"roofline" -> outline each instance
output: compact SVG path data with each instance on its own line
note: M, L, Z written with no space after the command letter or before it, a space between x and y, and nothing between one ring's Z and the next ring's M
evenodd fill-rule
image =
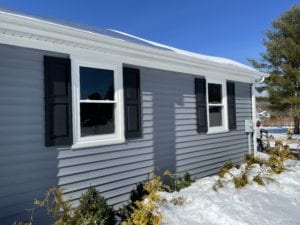
M134 43L123 41L119 39L80 29L59 24L32 17L1 11L0 11L0 43L42 49L52 51L56 51L69 54L72 48L77 50L84 49L88 51L95 51L125 57L129 59L123 63L137 62L151 60L151 65L155 68L162 68L159 64L164 63L170 64L169 68L174 71L187 73L191 73L197 75L207 75L202 72L211 72L228 74L236 80L248 80L252 82L256 79L266 75L258 71L248 69L233 65L219 63L184 55L170 51L165 51L158 49L140 45ZM49 45L51 42L51 48L46 46L45 42ZM63 46L68 48L63 48Z

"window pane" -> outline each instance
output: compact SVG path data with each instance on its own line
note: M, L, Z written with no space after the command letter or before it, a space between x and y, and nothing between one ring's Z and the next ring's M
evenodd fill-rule
M81 99L83 100L87 99L94 100L114 100L114 71L110 70L101 69L84 67L80 67L80 89Z
M222 126L222 107L220 106L214 106L212 107L213 106L209 107L209 115L210 127Z
M208 84L208 91L209 103L222 103L222 85L220 84Z
M94 135L109 134L114 133L114 104L98 103L80 103L80 109L81 135L82 137Z

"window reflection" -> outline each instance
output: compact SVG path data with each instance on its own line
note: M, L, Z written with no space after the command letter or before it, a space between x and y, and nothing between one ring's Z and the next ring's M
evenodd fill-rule
M208 91L209 103L213 103L216 104L221 103L222 99L222 85L220 84L208 84Z
M80 103L80 108L81 136L83 137L88 136L114 133L114 104L106 103L108 104L90 103Z
M112 70L108 70L95 68L84 67L80 67L80 90L81 100L87 100L85 99L94 100L114 100L114 73Z
M209 107L209 117L210 127L213 127L222 126L222 107L218 106L213 106Z

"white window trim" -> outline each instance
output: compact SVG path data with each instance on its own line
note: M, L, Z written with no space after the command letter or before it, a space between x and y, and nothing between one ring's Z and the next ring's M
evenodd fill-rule
M110 63L101 63L76 59L72 59L72 98L73 120L73 142L72 149L91 147L113 144L116 144L125 142L124 131L124 124L123 89L122 68L122 64L114 62ZM114 86L115 92L113 101L106 101L109 102L115 102L114 118L115 132L112 134L108 134L98 135L86 137L81 137L80 118L80 69L79 71L80 66L103 69L114 70ZM93 100L83 100L86 101L93 102Z
M228 113L227 94L227 89L226 80L222 80L206 79L206 89L207 113L207 123L208 129L207 134L212 134L228 132L229 131L228 126ZM222 86L222 103L220 104L209 104L208 88L208 84L210 83L215 84L221 84ZM209 108L209 106L223 106L222 115L222 126L214 127L210 127Z

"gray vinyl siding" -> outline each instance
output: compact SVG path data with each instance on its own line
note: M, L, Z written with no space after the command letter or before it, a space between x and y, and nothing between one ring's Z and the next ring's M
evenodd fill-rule
M225 133L211 135L197 134L196 127L196 115L194 89L194 76L146 68L141 68L142 121L143 137L136 139L129 140L121 144L74 150L54 148L46 148L44 144L44 120L43 55L49 55L67 57L66 55L16 47L0 45L0 224L11 224L14 219L22 218L26 215L25 210L32 207L33 199L42 197L49 187L58 185L64 188L66 197L70 197L75 200L91 185L96 186L108 200L110 204L119 205L128 199L128 193L137 183L147 179L150 173L154 170L160 174L167 169L180 173L187 169L194 177L202 177L216 173L220 166L228 159L238 162L248 149L247 138L244 132L244 119L251 119L251 111L250 84L236 82L236 96L237 130Z

